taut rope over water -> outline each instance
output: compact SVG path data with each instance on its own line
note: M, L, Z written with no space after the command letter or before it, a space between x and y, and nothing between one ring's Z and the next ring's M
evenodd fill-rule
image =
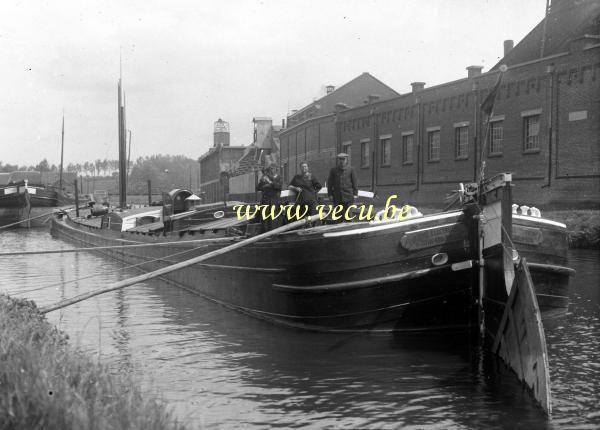
M151 279L155 278L174 271L179 270L212 258L229 252L278 234L295 229L318 219L319 215L314 215L309 217L299 220L275 229L233 244L197 257L150 272L117 282L113 283L106 287L70 298L51 305L39 308L39 311L43 314L60 309L98 295L127 287Z

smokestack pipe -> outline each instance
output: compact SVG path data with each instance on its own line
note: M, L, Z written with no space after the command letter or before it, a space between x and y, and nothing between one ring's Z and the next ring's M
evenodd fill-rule
M505 40L503 43L504 52L504 56L505 58L512 49L513 49L514 45L514 41L512 40Z
M482 70L483 68L482 66L478 66L472 65L473 66L469 66L465 69L468 71L468 78L472 78L481 75Z
M411 84L412 88L412 92L415 93L423 90L425 85L425 82L412 82Z

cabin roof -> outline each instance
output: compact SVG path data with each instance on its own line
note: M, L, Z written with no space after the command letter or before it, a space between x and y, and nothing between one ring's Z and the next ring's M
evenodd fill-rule
M121 211L117 211L110 213L113 215L118 217L122 219L135 216L138 217L144 214L148 215L152 215L163 210L161 206L152 206L150 207L134 208Z

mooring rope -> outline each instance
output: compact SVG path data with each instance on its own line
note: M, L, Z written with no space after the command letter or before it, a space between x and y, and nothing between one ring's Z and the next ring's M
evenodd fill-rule
M65 212L70 212L76 209L74 208L76 207L62 207L60 208L55 208L58 209L47 213L15 222L10 224L0 226L0 230L4 229L33 220L44 217L56 214L57 213L62 211ZM84 209L88 208L85 206L81 206L83 207L79 207L79 209Z
M149 243L126 245L118 245L98 247L92 247L68 249L37 251L32 251L10 252L0 253L0 257L13 256L36 255L67 253L104 250L119 249L138 248L158 246L165 246L180 245L193 244L201 242L213 242L217 243L225 241L231 241L235 239L230 237L226 238L201 239L185 241Z
M6 225L0 226L0 230L24 223L40 218L53 215L56 211L52 211L38 216L32 217L22 220L12 223Z
M277 228L268 232L263 233L214 251L150 272L117 282L112 283L105 287L58 302L54 304L39 308L40 313L44 314L79 302L98 295L127 287L151 279L155 278L174 271L179 270L240 248L275 235L291 230L295 229L318 219L320 215L316 214L308 217Z
M193 248L189 249L161 257L122 267L116 269L117 272L139 267L147 264L165 260L173 257L178 256L198 250L198 246ZM23 293L25 294L46 289L57 287L68 284L73 283L92 278L99 276L104 274L104 272L100 272L90 275L66 281L53 284L47 285L40 287L18 292L19 294Z

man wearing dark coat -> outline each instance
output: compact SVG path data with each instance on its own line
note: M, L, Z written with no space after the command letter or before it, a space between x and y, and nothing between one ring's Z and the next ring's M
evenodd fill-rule
M280 195L282 188L282 177L276 173L276 166L270 165L264 169L263 174L258 183L257 188L262 194L260 204L268 205L279 206L280 202ZM273 227L273 221L270 217L262 220L263 230L265 231L270 231Z
M344 207L344 214L345 212L358 196L358 183L355 172L348 164L348 154L341 153L336 156L336 167L332 168L330 171L327 183L328 194L334 206L340 205Z
M297 194L296 203L298 205L307 207L307 214L312 215L317 213L316 207L318 202L318 191L323 187L316 178L309 170L308 162L302 162L300 165L301 173L294 176L292 179L288 188Z

